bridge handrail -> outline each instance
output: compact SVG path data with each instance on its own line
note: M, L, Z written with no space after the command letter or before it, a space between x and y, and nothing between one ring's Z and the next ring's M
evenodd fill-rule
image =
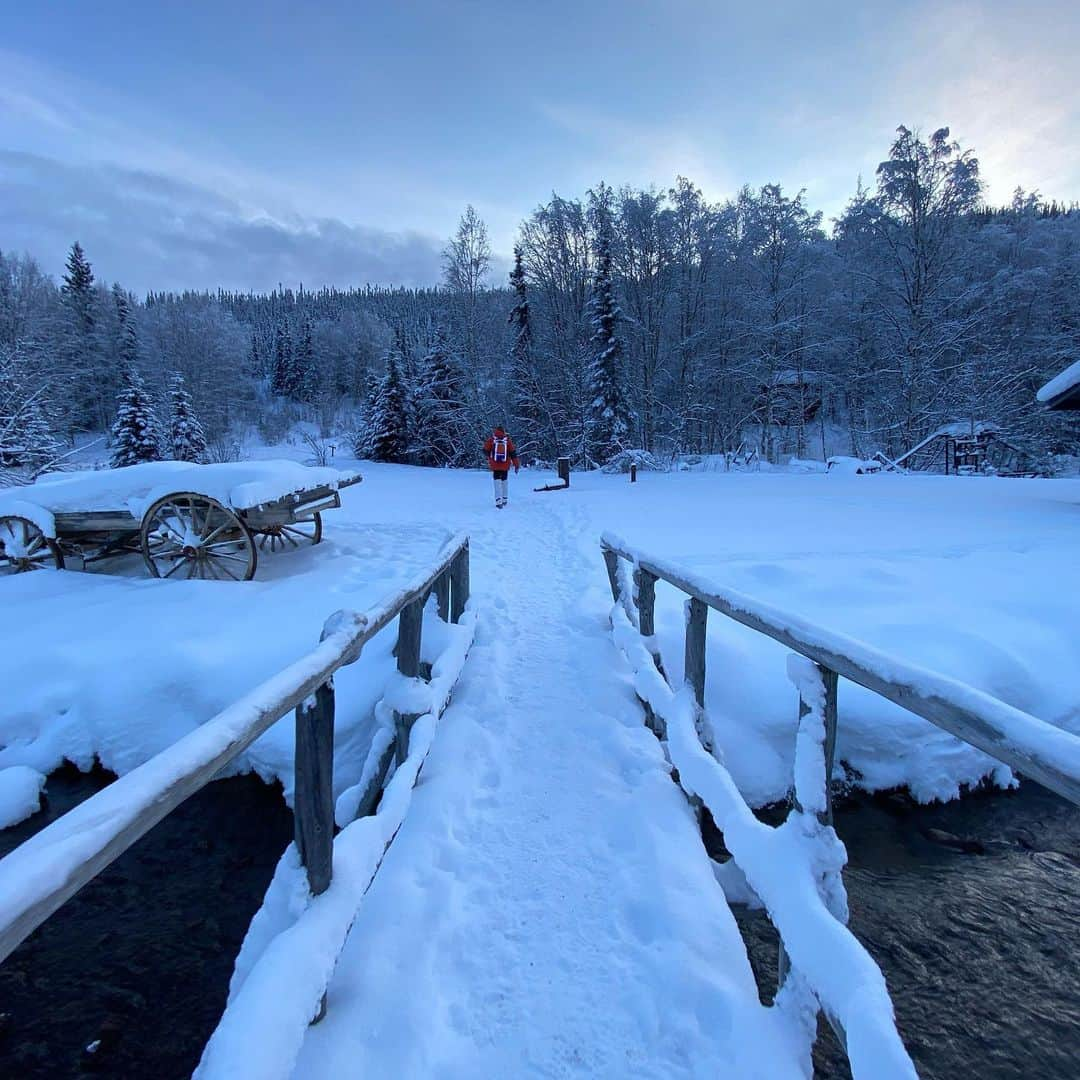
M615 639L633 668L635 689L645 708L647 724L665 744L678 781L689 797L702 800L711 812L736 865L763 902L781 936L777 1004L784 993L806 1003L808 990L823 1008L846 1048L855 1077L914 1077L914 1067L897 1033L891 1001L880 969L846 926L847 906L840 873L845 857L833 830L830 791L837 722L837 683L842 675L975 745L1074 802L1080 802L1080 738L959 682L905 662L850 637L829 632L807 620L732 590L718 587L668 561L643 552L608 532L600 540L615 604L611 617ZM788 671L799 692L799 724L796 738L794 815L775 829L757 820L722 763L704 746L698 721L704 716L707 610L712 609L770 637L800 655L789 658ZM687 595L684 686L670 684L655 639L655 585L663 580ZM620 559L633 566L633 589L620 570ZM790 949L799 979L788 981Z
M442 618L458 623L469 597L469 540L461 533L446 543L433 563L367 613L337 612L327 620L318 646L163 751L62 816L0 860L0 962L57 909L182 802L193 795L291 709L296 714L295 800L296 841L313 895L325 891L331 880L334 825L332 774L334 711L333 674L358 659L365 644L395 619L399 619L397 666L402 675L415 678L420 674L420 636L424 604L434 591ZM404 760L412 716L395 715L398 759ZM381 784L390 761L385 761L374 781Z
M830 632L799 616L791 614L732 589L719 588L661 558L634 550L616 536L605 532L601 542L605 554L629 561L653 579L662 579L717 612L766 635L833 672L872 691L994 757L1075 804L1080 805L1080 737L1029 714L964 683L903 660L849 636Z

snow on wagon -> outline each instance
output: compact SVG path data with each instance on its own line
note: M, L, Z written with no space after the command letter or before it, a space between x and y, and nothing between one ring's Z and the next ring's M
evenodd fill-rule
M65 555L81 557L85 563L127 552L140 552L153 576L218 580L250 580L256 571L258 551L290 549L322 540L322 511L340 506L339 489L361 481L359 472L303 466L287 460L201 465L166 460L117 469L51 474L27 486L0 492L0 576L48 566L65 567Z

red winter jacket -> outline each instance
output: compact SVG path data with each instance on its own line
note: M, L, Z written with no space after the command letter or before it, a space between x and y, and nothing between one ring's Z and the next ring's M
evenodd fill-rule
M507 470L511 467L518 468L520 464L515 445L509 435L504 432L500 435L496 433L488 437L484 445L485 452L487 456L489 467L492 471L498 471Z

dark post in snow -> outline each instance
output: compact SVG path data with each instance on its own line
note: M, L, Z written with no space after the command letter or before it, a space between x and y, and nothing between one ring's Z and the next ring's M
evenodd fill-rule
M327 889L331 881L334 822L334 810L332 784L334 725L334 692L332 683L326 682L317 689L313 698L297 706L295 713L296 720L294 821L296 846L307 875L311 893L317 896Z
M407 678L414 679L420 676L420 659L421 639L424 604L422 596L405 606L399 614L397 648L397 666L400 673ZM394 711L397 763L401 764L407 758L409 734L412 724L416 718L416 714L405 714Z
M459 623L467 605L470 593L470 563L469 546L467 541L451 562L450 575L451 593L450 606L450 622Z
M566 488L570 486L570 459L567 457L561 457L557 459L557 473L560 480Z
M684 668L686 682L691 686L698 708L704 708L705 672L706 668L705 647L708 606L696 597L692 597L687 601L686 614L685 659Z
M636 483L637 479L637 467L636 463L631 463L630 468L630 483Z

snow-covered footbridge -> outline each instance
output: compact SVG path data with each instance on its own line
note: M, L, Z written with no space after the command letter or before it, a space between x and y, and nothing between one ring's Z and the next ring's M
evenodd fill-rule
M302 597L283 578L252 594L255 621L292 609L300 631L344 604L360 612L326 621L321 642L268 669L262 684L168 745L0 862L0 951L4 956L79 887L230 761L289 776L298 827L237 958L228 1004L198 1066L201 1077L476 1076L807 1076L819 1008L842 1034L855 1077L913 1077L880 970L846 927L842 845L830 825L829 783L838 738L878 787L894 782L957 784L1014 768L1080 800L1080 738L974 688L730 589L681 542L679 506L659 500L625 510L626 489L606 486L517 500L498 514L471 494L476 477L387 469L343 502L342 538L291 557L306 576ZM187 592L189 604L216 604L235 585L213 582L108 583L89 577L72 587L97 611L138 617L143 599ZM782 988L773 1005L763 1005L730 905L763 904L783 939ZM790 657L769 685L788 711L770 733L759 720L774 707L767 693L718 709L714 698L748 678L759 639L780 642ZM0 760L45 768L70 745L71 727L27 720ZM53 619L73 601L45 572L6 581L11 597ZM840 678L944 730L855 710L836 716ZM669 516L671 558L648 554L596 526L610 519L629 537L637 522L652 551L666 534L649 515ZM720 827L733 860L714 865L702 844L699 817L705 807ZM750 809L792 790L792 811L782 827L767 827ZM423 554L364 523L406 521ZM234 639L221 629L197 658L206 664ZM25 719L42 713L29 690L13 699ZM437 520L463 532L439 540L418 518ZM295 752L276 720L296 709ZM100 731L92 751L108 762L117 742ZM725 636L728 624L750 626L756 644ZM372 573L380 543L385 568L406 564L407 573ZM905 759L898 749L914 729L920 745ZM863 478L836 478L846 497ZM708 639L708 611L724 615ZM375 722L357 725L360 702ZM172 663L192 662L179 644Z

